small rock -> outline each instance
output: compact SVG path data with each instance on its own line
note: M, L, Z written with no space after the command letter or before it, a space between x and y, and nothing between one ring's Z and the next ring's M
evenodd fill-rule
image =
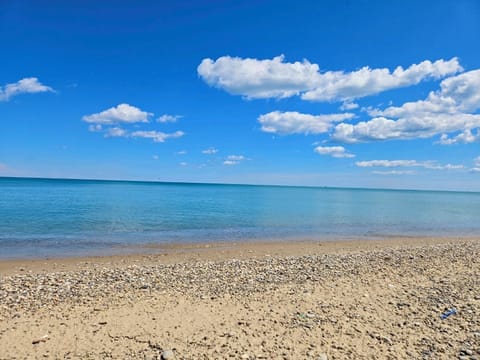
M45 341L49 340L49 335L47 335L49 334L45 335L40 338L36 339L32 341L32 344L39 344L41 342L47 342Z
M172 350L166 350L162 352L161 357L162 360L170 360L174 359L174 354Z
M317 360L328 360L328 357L326 353L321 353L317 358Z

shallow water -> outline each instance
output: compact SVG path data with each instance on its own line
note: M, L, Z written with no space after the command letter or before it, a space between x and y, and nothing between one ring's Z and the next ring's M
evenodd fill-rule
M331 239L374 238L384 236L480 236L480 193L295 187L110 181L8 178L0 178L0 258L62 256L116 253L126 247L155 243L253 240L260 239Z

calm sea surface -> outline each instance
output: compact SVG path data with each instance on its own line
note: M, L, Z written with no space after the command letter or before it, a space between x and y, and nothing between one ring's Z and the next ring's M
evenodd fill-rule
M0 258L61 256L116 253L151 243L222 241L269 239L342 239L371 238L400 235L425 236L480 236L480 193L346 189L299 187L226 185L107 181L0 178Z

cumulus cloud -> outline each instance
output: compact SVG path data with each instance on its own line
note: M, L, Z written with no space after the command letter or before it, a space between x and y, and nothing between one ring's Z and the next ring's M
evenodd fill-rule
M175 122L184 116L178 115L174 115L164 114L157 118L157 122L164 123L173 122Z
M340 110L344 111L356 109L360 106L358 104L350 101L344 101L340 107Z
M165 140L172 138L178 138L183 136L185 132L181 131L177 131L173 133L166 133L158 131L152 130L148 131L135 131L131 133L130 134L131 137L136 138L147 138L151 139L155 142L161 142L161 143L165 142Z
M124 129L119 127L113 127L107 129L104 136L107 137L126 137L128 136L128 132Z
M452 170L465 169L464 165L456 164L450 164L442 165L435 161L424 161L420 162L416 160L371 160L369 161L359 161L355 163L357 167L369 168L372 167L384 167L388 168L405 167L418 167L435 170Z
M184 131L176 131L172 133L167 133L155 130L143 130L139 129L140 124L149 123L149 118L154 114L149 112L143 111L138 108L128 104L122 103L115 107L110 108L99 113L83 116L82 120L90 124L87 129L92 132L102 132L106 138L114 137L135 138L142 138L151 139L155 142L164 143L167 139L183 137ZM158 121L163 120L163 122L173 121L172 118L168 118L169 115L162 115ZM138 130L132 131L132 127Z
M242 155L230 155L224 160L223 164L226 165L236 165L245 160L247 158Z
M347 73L340 71L330 71L322 74L321 81L317 88L307 92L302 95L302 99L313 101L325 101L346 100L359 98L380 93L387 90L415 85L428 78L439 79L459 72L463 70L459 63L457 58L446 61L442 59L433 62L426 60L418 64L414 64L405 69L399 65L393 72L386 68L373 69L367 66L355 71Z
M149 117L153 115L153 114L149 112L143 111L136 107L125 103L123 103L108 109L101 112L83 116L83 121L90 123L106 125L110 125L120 123L145 123L149 122Z
M316 101L348 101L392 89L414 85L428 78L438 79L459 72L463 70L456 57L446 61L442 59L434 62L427 60L418 64L414 64L405 69L399 66L393 71L385 68L375 69L366 66L354 72L334 71L320 72L319 65L311 63L307 60L292 63L284 62L284 55L268 59L243 58L226 56L221 57L216 60L204 58L197 69L198 74L208 85L222 89L231 94L243 96L250 99L261 98L285 98L300 94L303 100Z
M314 88L316 83L320 82L319 66L306 60L300 62L288 63L284 62L284 56L282 55L271 59L260 60L252 58L244 58L225 56L219 58L215 61L209 58L203 59L197 69L198 74L208 85L222 89L233 95L241 95L249 99L260 98L284 98L296 95L303 91Z
M39 82L38 78L34 77L31 77L22 79L15 83L11 83L4 86L0 88L0 101L7 101L14 96L22 94L30 93L53 92L55 91L52 88L43 84Z
M440 85L440 90L431 92L425 100L406 103L399 107L389 107L384 110L370 111L378 117L355 124L348 124L344 123L336 125L333 137L336 141L351 142L402 139L428 138L442 133L443 139L439 141L446 144L460 141L468 142L473 139L470 135L472 130L480 127L480 114L473 113L480 108L480 70L474 70L443 80ZM452 139L445 134L456 132L464 133Z
M313 150L317 153L321 155L327 155L331 156L335 158L351 158L355 157L355 155L347 152L345 148L341 146L332 146L330 147L318 146Z
M208 149L202 150L202 154L212 155L217 153L218 151L219 150L213 147L209 147Z
M325 133L329 131L334 123L353 118L355 114L349 113L318 115L304 114L297 112L285 112L275 111L259 116L258 120L262 126L261 130L265 132L274 133L283 135L292 134L316 134Z
M461 143L467 144L468 143L478 142L480 139L480 130L477 130L476 134L473 134L471 130L467 129L457 135L450 137L446 134L442 134L440 138L439 143L443 145L449 145Z

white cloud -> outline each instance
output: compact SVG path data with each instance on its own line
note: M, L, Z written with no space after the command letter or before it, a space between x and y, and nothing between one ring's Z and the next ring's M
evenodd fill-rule
M338 124L332 137L338 141L351 142L402 139L427 138L440 134L446 134L454 132L462 132L464 135L452 140L443 135L443 143L448 143L472 140L468 132L480 126L480 114L472 113L480 108L480 70L475 70L443 80L440 85L442 89L430 93L426 100L406 103L399 107L389 107L383 111L379 110L370 111L378 116L368 121L351 124Z
M219 58L215 61L207 58L202 60L197 69L199 75L207 84L224 90L233 95L241 95L251 99L258 98L284 98L296 95L303 91L314 88L316 83L318 83L321 77L318 65L312 64L306 60L302 62L285 63L283 54L272 59L261 60L250 58L244 58L225 56Z
M371 160L369 161L359 161L355 163L358 167L403 167L422 166L415 160Z
M15 83L11 83L6 85L2 88L0 86L0 101L7 101L14 96L27 93L55 92L51 87L44 85L38 81L38 78L34 77L30 77L22 79Z
M465 167L464 165L456 164L447 164L445 165L436 167L435 169L437 169L444 170L442 169L449 170L453 170L464 169Z
M355 163L357 167L369 168L372 167L381 167L392 168L399 167L418 167L435 170L452 170L465 169L464 165L456 164L450 164L442 165L435 161L426 161L420 162L416 160L371 160L369 161L359 161Z
M88 126L88 130L91 132L101 132L103 130L102 125L98 124L92 124Z
M186 162L180 162L179 165L182 166L186 166L189 164Z
M171 138L178 138L183 136L185 132L179 131L177 131L173 133L166 133L152 130L150 131L135 131L130 134L131 137L138 138L147 138L151 139L155 142L163 142L168 139Z
M247 159L242 155L229 155L228 157L227 155L227 160L238 161L242 161Z
M247 160L247 158L245 156L241 155L230 155L224 160L223 164L226 165L236 165L245 160Z
M172 133L167 133L154 130L139 130L139 123L149 123L149 117L153 116L153 113L146 112L128 104L123 103L99 113L83 116L82 120L90 124L87 129L92 132L103 132L105 137L146 138L151 139L155 142L165 142L165 140L172 138L178 138L184 135L184 131L176 131ZM174 121L171 119L166 119L167 114L161 117L165 121ZM125 126L130 126L130 129L121 128L118 124ZM137 128L132 132L131 127Z
M415 174L415 172L411 170L393 170L389 171L372 171L373 174L382 175L411 175Z
M474 163L474 167L469 170L472 172L480 172L480 156L476 157L473 161Z
M321 155L327 155L331 156L335 158L351 158L355 157L355 155L347 152L345 148L341 146L332 146L330 147L318 146L313 150L317 153Z
M392 72L386 68L371 69L367 66L355 71L348 73L341 71L330 71L322 74L321 83L319 83L316 89L307 92L302 95L302 99L313 101L329 101L354 99L380 93L387 90L415 85L428 78L439 79L459 72L463 70L459 63L457 58L446 61L442 59L434 62L427 60L418 64L414 64L404 70L400 65Z
M164 114L157 118L157 122L164 123L173 122L175 122L184 116L178 115L174 115Z
M155 160L158 160L159 158L159 156L158 155L154 155L151 157Z
M404 69L399 66L392 72L387 68L375 69L364 67L354 72L334 71L320 72L319 65L311 63L307 60L292 63L284 62L284 55L262 60L251 58L244 58L225 56L221 57L216 60L208 59L203 59L197 69L198 74L207 84L224 90L232 95L241 95L247 98L284 98L302 94L302 99L312 101L330 101L349 100L379 93L386 90L414 85L425 79L432 78L437 79L463 71L456 58L446 61L442 59L432 62L427 60Z
M187 151L183 150L177 152L174 154L179 155L183 155L187 154Z
M479 156L474 159L474 163L476 167L480 167L480 156Z
M217 153L218 151L219 150L213 147L209 147L208 149L202 150L202 154L212 155Z
M359 106L358 104L350 101L344 101L340 107L340 110L344 111L351 110L358 108Z
M477 130L477 133L474 135L470 129L467 129L462 132L452 137L450 137L446 134L442 134L440 138L439 143L443 145L448 145L462 143L471 143L476 142L480 140L480 130Z
M150 120L147 119L154 114L147 112L143 111L136 107L132 106L128 104L123 103L108 109L99 113L92 114L83 116L83 121L90 123L108 125L119 123L146 123Z
M127 137L129 136L127 131L125 129L118 127L111 127L113 128L108 128L105 132L105 137Z
M275 133L284 135L291 134L316 134L328 132L334 123L353 118L355 114L349 113L318 115L304 114L297 112L285 112L275 111L259 116L258 120L262 126L261 128L263 132Z

